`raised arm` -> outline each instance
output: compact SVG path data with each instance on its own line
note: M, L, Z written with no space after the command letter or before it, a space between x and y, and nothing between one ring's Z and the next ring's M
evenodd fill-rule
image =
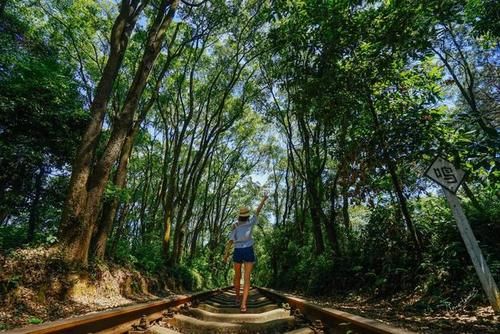
M267 195L269 194L265 193L260 203L255 212L255 215L258 216L261 210L269 196Z

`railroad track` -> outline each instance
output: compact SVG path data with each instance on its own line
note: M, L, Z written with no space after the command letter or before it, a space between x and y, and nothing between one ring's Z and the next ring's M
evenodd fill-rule
M410 334L411 332L391 327L379 322L332 309L318 307L293 296L284 295L268 288L253 288L250 292L246 314L241 314L233 292L229 287L186 296L116 309L11 331L7 332L13 334L51 334L60 333L83 334L89 333L170 334L187 333L191 334L220 333L257 333L261 334L270 333L306 334L323 333L345 334L350 333L369 334L373 333L386 334Z

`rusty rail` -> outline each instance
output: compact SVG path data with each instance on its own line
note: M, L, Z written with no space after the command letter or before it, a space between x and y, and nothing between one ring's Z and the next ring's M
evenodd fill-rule
M13 334L37 334L70 333L78 334L97 333L104 334L127 333L132 327L138 323L142 316L146 316L148 323L160 319L166 310L189 302L205 300L233 287L213 290L190 295L184 295L164 300L119 308L111 310L48 323L5 332ZM344 333L371 334L375 333L382 334L412 334L412 332L392 327L375 320L365 318L329 308L324 308L308 303L304 300L290 295L283 294L271 289L257 287L258 291L263 295L276 302L288 303L294 312L296 317L305 317L311 323L320 321L320 327L324 325L328 328L327 333Z
M52 334L67 333L76 334L99 333L127 333L131 326L139 320L143 316L147 316L148 320L152 321L161 317L163 311L170 307L174 307L189 302L194 299L204 299L225 289L218 289L189 295L184 295L178 296L164 300L123 307L107 311L51 322L45 324L29 326L24 328L16 329L5 332L11 334Z
M331 328L336 328L338 333L346 333L350 331L356 333L362 333L371 334L375 333L382 334L414 334L416 333L402 329L392 327L375 320L365 318L345 312L329 308L323 308L309 303L302 299L292 296L280 293L272 289L256 287L261 293L269 298L287 303L293 308L298 310L310 320L320 320L326 325Z

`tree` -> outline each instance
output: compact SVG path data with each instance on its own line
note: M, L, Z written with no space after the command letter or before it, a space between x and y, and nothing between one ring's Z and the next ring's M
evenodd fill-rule
M18 216L25 210L29 211L27 241L32 241L41 221L40 212L40 203L49 183L48 179L50 175L63 170L74 156L73 146L77 143L82 133L81 129L87 121L87 116L83 109L83 99L78 90L78 84L74 79L74 72L68 61L57 52L52 45L46 42L44 33L29 25L14 12L6 12L0 26L0 110L0 146L1 150L0 165L2 172L0 176L0 223L8 220L10 216Z
M144 45L145 49L121 110L114 123L112 131L103 153L93 165L95 149L114 82L122 63L130 35L140 14L147 4L147 1L122 2L119 15L115 21L111 35L111 51L104 71L96 90L95 96L91 106L92 120L87 129L77 154L77 159L73 165L72 177L61 225L61 244L66 250L68 260L87 265L91 237L94 230L104 191L113 165L118 157L126 137L132 127L136 110L152 69L160 51L166 32L172 21L178 5L178 0L169 1L165 0L160 3L149 28Z

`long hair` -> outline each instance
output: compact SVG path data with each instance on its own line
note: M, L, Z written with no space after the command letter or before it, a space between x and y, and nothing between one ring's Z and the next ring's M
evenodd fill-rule
M240 216L238 218L239 223L240 222L245 222L249 220L249 216L244 217Z

